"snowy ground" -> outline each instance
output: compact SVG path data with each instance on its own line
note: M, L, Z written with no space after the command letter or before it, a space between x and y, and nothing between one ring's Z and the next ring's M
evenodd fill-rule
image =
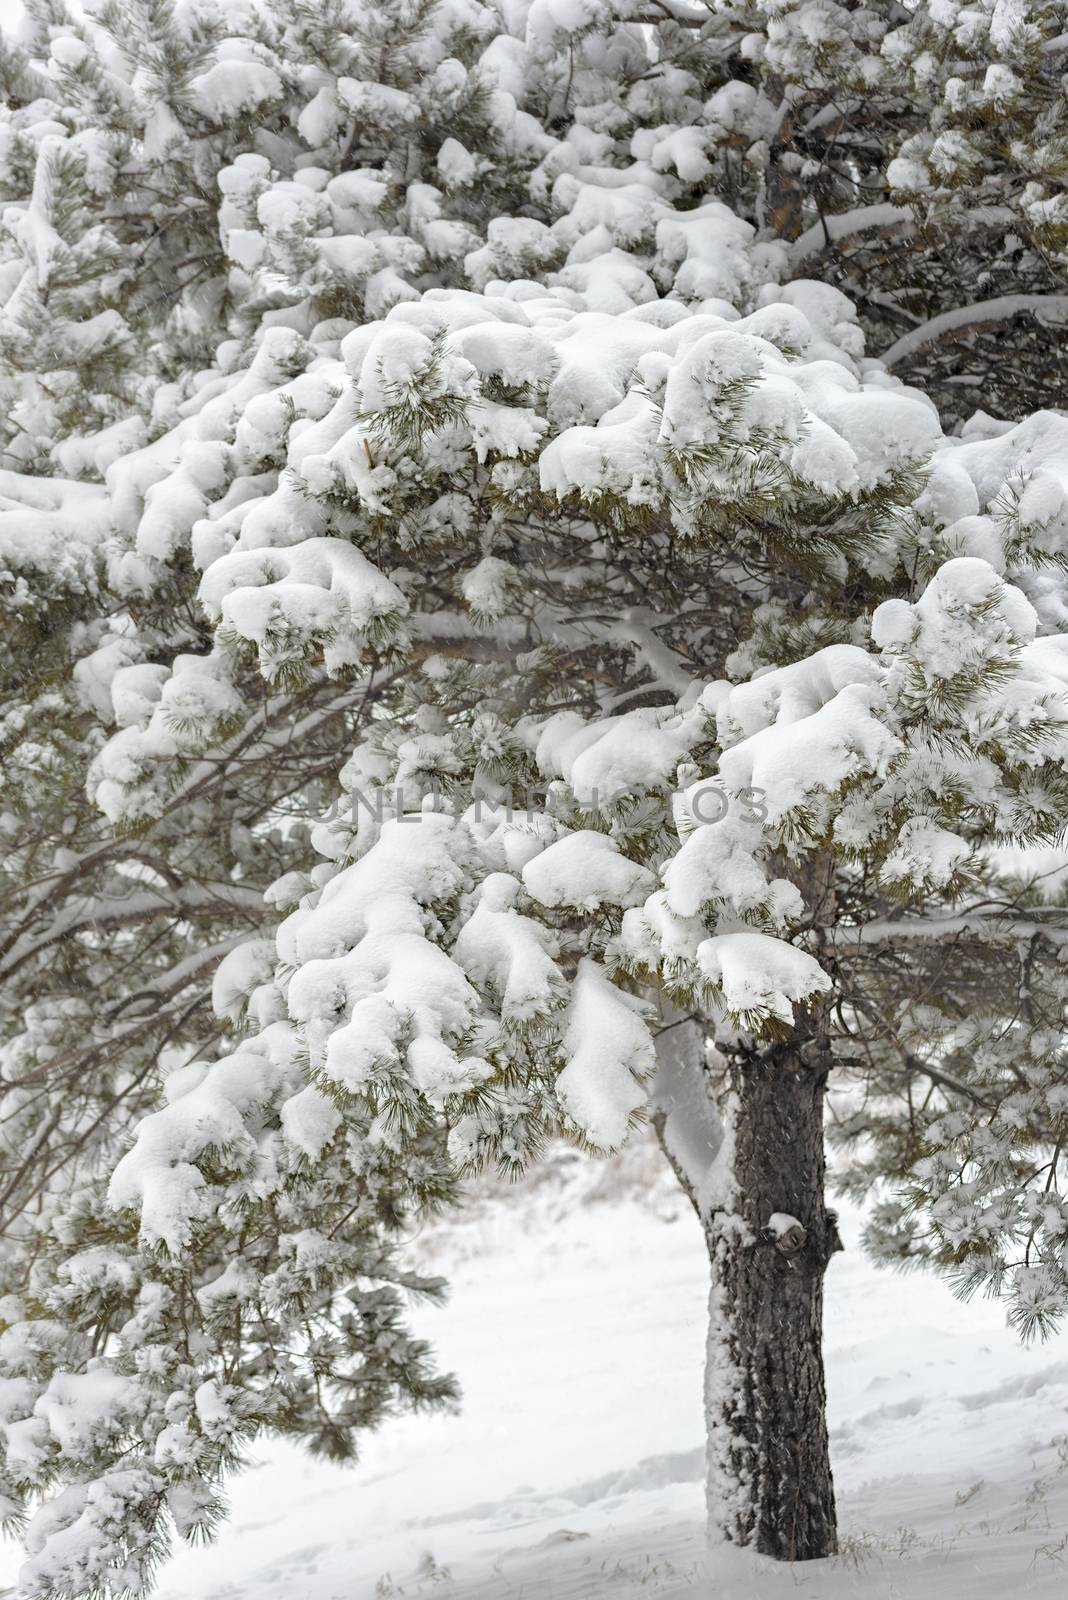
M271 1446L233 1487L234 1519L214 1547L179 1554L165 1573L160 1600L361 1600L389 1596L430 1600L641 1600L648 1596L758 1600L790 1594L801 1600L1001 1600L1008 1594L1051 1598L1068 1592L1068 1339L1022 1350L992 1304L962 1307L934 1280L877 1272L853 1249L835 1260L829 1278L828 1357L834 1452L844 1549L837 1561L783 1569L752 1561L703 1569L700 1402L705 1273L700 1234L649 1150L638 1150L624 1164L598 1170L576 1159L560 1181L536 1183L481 1203L475 1214L421 1246L455 1286L450 1306L425 1316L442 1358L463 1380L466 1400L459 1417L404 1418L367 1443L362 1464L348 1471L312 1464L297 1450ZM845 1217L847 1244L856 1238L858 1219Z

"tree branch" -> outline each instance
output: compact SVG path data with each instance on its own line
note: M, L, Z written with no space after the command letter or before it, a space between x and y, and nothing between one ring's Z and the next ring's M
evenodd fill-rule
M942 313L903 335L886 350L880 358L885 367L889 368L942 338L946 333L957 333L986 324L1002 322L1023 314L1032 314L1038 319L1058 323L1068 322L1068 294L1023 294L1002 296Z

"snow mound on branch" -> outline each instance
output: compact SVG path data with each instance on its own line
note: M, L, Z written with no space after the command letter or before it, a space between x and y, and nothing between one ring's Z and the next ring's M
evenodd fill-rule
M971 856L971 847L957 835L939 826L927 818L910 818L902 827L895 846L880 868L880 879L886 883L900 884L912 889L949 883Z
M535 755L539 767L546 776L564 778L574 793L591 806L609 806L618 793L632 791L636 786L667 787L679 763L702 735L704 719L699 707L685 713L657 708L639 710L616 717L585 720L577 712L563 711L547 719L537 732Z
M721 993L726 1011L745 1027L747 1019L776 1019L789 1024L794 1018L793 1006L831 988L832 982L813 956L782 941L757 932L749 931L718 935L702 942L697 949L697 961L704 978Z
M949 680L1034 641L1038 621L1033 608L1018 587L1005 583L987 561L972 557L960 557L944 564L914 606L898 599L882 603L872 616L873 641L889 652L905 651L920 660L927 678Z
M803 661L770 670L749 681L734 685L721 697L717 706L718 739L725 748L773 725L786 725L809 716L826 704L847 685L878 682L879 666L866 650L850 645L833 645L815 652Z
M696 827L662 871L667 906L679 918L694 918L718 903L746 920L764 920L781 930L803 910L802 896L795 886L782 879L769 880L762 864L763 846L759 822L728 810L719 820ZM703 780L692 787L699 792L705 786Z
M160 1494L160 1478L142 1467L104 1469L87 1482L72 1484L62 1490L36 1513L26 1539L27 1559L19 1571L19 1581L30 1593L42 1593L58 1584L92 1586L99 1561L108 1559L122 1573L125 1544L121 1531L124 1517L144 1516L145 1508Z
M214 971L211 990L212 1011L217 1016L237 1025L245 1012L252 994L257 987L270 981L273 976L276 954L274 941L266 939L245 940L226 954Z
M980 428L965 427L960 439L947 439L934 459L928 481L915 504L934 554L981 558L1022 588L1047 629L1068 626L1068 608L1061 583L1053 568L1034 565L1035 553L1057 560L1068 550L1068 417L1043 410L986 438Z
M547 1016L566 997L566 980L553 959L556 952L555 940L544 926L514 909L522 885L508 873L491 873L484 881L478 893L477 905L459 932L452 954L469 978L483 989L499 1008L502 1022L507 1026L522 1025L535 1018Z
M112 823L159 815L170 801L170 768L179 758L201 749L240 716L242 704L226 655L216 647L208 656L178 655L169 670L144 664L107 672L108 661L95 687L110 689L114 720L121 726L91 761L87 776L87 792Z
M566 1112L592 1145L605 1149L618 1148L624 1141L633 1117L647 1097L642 1082L651 1075L655 1065L655 1049L644 1019L642 1002L616 988L594 961L582 960L572 985L563 1038L563 1052L568 1062L557 1079L556 1092Z
M199 596L210 617L219 622L226 634L255 644L264 676L272 678L286 665L304 660L312 649L321 644L327 669L333 671L358 660L367 636L399 620L408 607L402 592L379 572L355 547L339 539L310 539L280 551L235 552L215 562L201 581Z
M480 999L459 964L427 936L431 905L457 895L465 885L466 833L449 817L427 812L406 822L394 820L383 825L381 836L362 858L329 881L317 905L295 912L279 930L279 955L298 966L289 985L289 1014L301 1027L315 1071L349 1095L365 1091L379 1073L407 1072L413 1086L435 1104L480 1080L490 1071L484 1059L453 1048L479 1021Z
M110 507L107 493L103 486L54 478L38 478L3 469L0 473L0 570L16 577L43 576L57 586L77 592L91 586L95 578L97 551L110 530Z
M724 752L718 766L729 787L737 792L747 789L760 791L769 823L778 823L793 811L816 805L826 806L848 780L864 775L882 775L900 748L898 739L877 714L879 691L864 684L848 684L820 708L801 720L774 724Z
M197 109L214 121L222 122L257 111L268 102L281 99L283 91L280 79L272 68L249 54L243 59L222 59L189 83L189 93Z
M523 882L529 893L545 907L572 906L592 911L605 904L628 906L644 900L655 884L655 877L648 869L624 857L613 839L592 830L582 830L567 835L549 846L523 868Z
M217 1201L197 1162L210 1149L219 1150L229 1171L254 1169L261 1153L251 1124L253 1111L272 1102L287 1081L296 1089L302 1086L296 1062L298 1042L291 1026L273 1024L226 1059L207 1065L178 1098L140 1122L134 1146L120 1161L112 1173L108 1200L115 1209L135 1209L140 1213L142 1238L148 1243L161 1243L174 1254L183 1249L195 1221L209 1214Z

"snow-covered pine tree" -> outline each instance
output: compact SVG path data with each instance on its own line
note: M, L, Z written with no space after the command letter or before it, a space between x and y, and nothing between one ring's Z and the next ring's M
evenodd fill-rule
M66 800L36 770L25 707L16 703L15 895L31 954L12 1011L59 944L44 1014L11 1031L13 1139L24 1140L22 1071L81 1156L23 1202L1 1353L16 1383L4 1423L11 1499L54 1491L31 1528L30 1590L59 1596L143 1581L171 1521L193 1532L215 1515L217 1473L258 1425L344 1445L395 1396L441 1392L398 1334L388 1224L450 1192L455 1165L522 1164L560 1124L595 1149L617 1144L645 1103L707 1229L720 1310L710 1338L711 1514L720 1533L779 1555L819 1555L834 1544L818 1335L822 1272L835 1237L822 1197L821 1097L831 1071L853 1094L847 1132L882 1140L871 1174L909 1171L933 1221L882 1227L901 1254L937 1253L1013 1290L1024 1319L1059 1304L1058 1057L1049 1047L1061 991L1053 944L1025 895L980 887L992 839L1048 831L1063 797L1062 418L942 438L932 407L867 365L850 303L815 283L780 286L787 255L693 188L710 179L665 112L681 70L649 33L582 2L513 12L478 55L494 137L443 154L368 121L367 105L406 115L425 71L360 90L352 117L386 143L380 172L332 195L329 161L348 177L348 140L307 121L311 161L258 143L219 168L235 317L215 366L163 393L145 447L70 470L105 482L12 482L9 548L63 549L81 533L92 580L53 669L78 662L79 699L44 705L43 768L71 774ZM43 858L85 823L73 805L79 742L91 754L90 793L121 837L99 841L113 896L137 883L135 949L116 942L79 862ZM236 951L217 973L216 1004L250 1031L227 1050L200 1002L212 938L237 939L236 905L267 933L256 889L279 872L268 902L293 911L271 947ZM164 975L180 980L182 1058L159 1105L160 1037L129 1043L109 1010L152 1011ZM64 1120L69 1038L99 1019L65 1003L89 990L109 996L96 1053L119 1075L122 1112L91 1050L79 1059L93 1111ZM363 805L314 829L314 867L292 815L320 803L340 747L355 746L341 781L400 813L380 826ZM466 194L498 151L519 164L515 196L460 260ZM392 199L386 239L409 232L408 281L377 303L366 241L382 186ZM339 61L318 59L301 93L344 101ZM41 864L46 892L60 888L54 938L38 942ZM101 1204L103 1173L142 1111L140 1130ZM35 856L19 830L35 805L50 805ZM253 28L218 60L246 67L261 41ZM507 791L538 793L530 820L501 810ZM1022 926L1030 942L1025 977L1013 965ZM999 974L976 1011L975 972ZM357 52L367 15L347 17Z
M537 705L538 655L532 651L515 677L512 656L520 640L537 648L539 634L549 621L565 641L548 651L541 692L550 703L559 702L562 665L570 671L573 681L584 682L574 633L574 600L555 618L551 608L537 621L525 615L520 639L503 622L481 634L464 623L462 611L449 622L438 602L433 610L420 598L418 612L435 625L431 637L445 649L432 654L428 684L400 685L392 717L379 738L359 752L350 777L369 789L375 779L401 781L400 797L391 788L385 798L404 809L403 785L436 778L444 791L454 788L462 798L467 783L529 779L556 780L558 809L541 825L504 830L506 837L488 854L488 865L513 868L512 880L504 872L483 886L471 917L464 917L455 941L461 971L449 974L434 952L437 940L410 943L407 891L451 933L446 913L468 879L477 884L487 865L487 843L475 834L476 851L463 829L456 861L455 841L443 845L442 828L432 815L405 837L405 823L392 823L376 844L373 834L352 840L350 828L327 830L319 838L327 857L345 863L351 851L360 856L349 877L345 871L338 876L338 889L323 893L324 924L321 935L311 908L299 916L293 932L283 935L283 953L288 965L301 965L304 969L289 983L288 1006L321 1054L317 1083L340 1097L351 1115L364 1113L397 1130L401 1143L419 1126L429 1126L434 1107L439 1101L453 1118L460 1118L455 1144L476 1156L482 1148L510 1160L520 1159L546 1119L552 1125L562 1104L569 1119L593 1144L608 1145L624 1136L628 1113L640 1103L631 1068L652 1064L644 1036L596 965L577 968L565 1016L554 1022L555 1003L568 995L572 962L607 956L647 981L655 970L672 1005L698 999L704 1012L718 1004L732 1025L722 1040L724 1058L751 1047L733 1036L732 1028L744 1022L751 1033L762 1022L786 1024L791 1002L818 991L818 968L772 940L767 932L780 926L797 902L786 876L771 881L755 869L739 882L731 881L751 853L759 859L766 846L758 828L740 838L699 827L678 856L683 868L674 873L665 898L647 906L642 917L614 925L631 900L644 897L652 882L648 864L661 864L670 790L680 757L715 756L715 747L737 745L743 763L739 791L756 787L766 790L760 805L777 790L768 781L776 770L773 746L758 773L743 769L754 756L739 732L757 737L763 722L798 720L799 713L823 713L826 703L834 715L823 716L824 733L807 721L797 732L812 764L799 771L797 742L786 746L782 787L776 795L782 837L777 843L785 855L798 858L786 872L799 876L815 840L823 846L832 797L843 787L852 794L850 828L859 829L858 818L875 831L863 858L860 883L881 860L884 882L876 881L867 891L876 897L881 918L892 894L892 882L914 879L929 854L934 858L935 874L930 884L919 874L920 904L929 903L946 868L956 871L962 848L946 830L940 833L928 813L960 824L959 812L968 816L976 797L955 790L945 797L933 783L928 744L936 748L949 739L945 726L929 725L926 688L917 714L915 674L932 672L922 651L901 671L893 660L910 629L892 611L881 613L882 673L886 674L890 704L877 702L886 722L862 715L875 680L870 657L848 644L820 652L783 683L767 673L752 685L757 692L742 697L732 690L723 708L715 691L704 704L691 705L683 717L665 717L654 708L665 692L654 685L665 672L685 670L672 652L672 628L657 643L643 636L638 605L625 608L627 626L624 636L607 639L588 621L577 631L596 666L595 683L619 646L611 704L617 694L653 702L646 710L604 727L583 728L580 714L548 728L523 728L519 745L507 738L507 718L504 727L480 694L466 713L454 697L475 692L467 681L463 655L474 656L479 675L496 689L495 699L503 697L500 680L494 681L493 656L508 656L504 689L513 698L522 691L529 706ZM782 407L780 382L789 373L792 381L806 379L805 395L835 415L838 428L848 428L847 413L865 419L849 437L867 453L863 473L878 483L879 461L872 461L873 440L883 441L878 448L905 449L904 458L892 463L888 489L858 502L833 495L834 469L849 475L859 470L854 445L828 423L826 431L816 428L821 416L813 411L805 417L806 427L778 437L774 432L754 430L771 457L762 462L774 481L782 471L773 447L789 448L790 470L797 480L788 496L776 482L782 510L777 513L764 502L761 521L751 535L753 548L744 548L746 586L751 586L761 558L781 583L790 575L785 563L790 550L807 588L796 596L794 625L849 632L848 619L840 613L841 570L836 561L849 556L851 522L873 598L893 588L894 560L934 568L947 550L933 525L923 532L900 518L894 510L911 497L914 485L897 477L903 466L938 442L930 409L917 399L884 389L875 374L866 394L848 377L848 365L830 363L830 374L838 379L827 394L820 395L818 363L783 360L777 374L776 347L755 330L763 328L766 335L777 323L780 340L794 349L812 335L796 312L776 308L773 302L740 328L712 315L712 326L704 318L675 319L675 328L658 328L648 315L628 320L646 333L636 335L669 357L681 330L696 336L695 345L715 336L729 362L726 388L737 382L736 363L759 357L771 394L758 394L757 400ZM381 402L365 425L358 424L331 445L330 461L314 454L300 457L305 480L321 485L320 493L340 494L333 476L341 463L354 463L353 472L366 473L376 452L392 448L402 460L428 449L433 463L437 449L433 439L442 425L461 439L470 430L475 480L467 489L477 502L478 453L492 454L486 446L489 425L509 450L512 430L521 422L532 430L539 415L537 406L521 408L534 416L517 419L515 406L480 395L471 388L475 378L460 363L468 358L447 351L488 350L484 379L493 379L501 348L510 348L514 360L517 334L502 334L500 297L487 297L481 312L489 319L440 336L442 319L458 311L461 324L471 315L471 302L434 297L420 310L427 319L420 343L412 341L415 311L388 319L379 349L367 352L365 334L350 343L345 359L355 365L358 360L362 395L368 391ZM689 564L676 558L669 566L641 506L656 505L665 467L657 462L668 441L694 422L694 360L679 363L682 381L673 385L682 416L657 417L657 429L646 440L652 448L645 460L636 450L656 401L649 399L649 370L640 371L641 388L630 399L631 418L618 417L614 450L585 427L565 428L542 457L538 483L547 491L562 491L569 502L574 495L577 527L566 550L569 581L587 591L600 579L625 598L626 587L614 564L617 559L632 575L626 582L640 584L647 596L656 574L668 571L678 583ZM801 1267L819 1264L818 1144L808 1144L808 1165L798 1170L797 1120L806 1108L809 1133L819 1128L819 1072L799 1072L784 1080L809 1102L787 1106L783 1094L767 1094L769 1085L781 1090L783 1080L767 1068L764 1056L735 1063L738 1091L763 1085L765 1093L744 1114L739 1108L738 1123L757 1116L766 1135L768 1120L775 1112L781 1119L782 1150L791 1154L789 1167L762 1181L778 1190L768 1194L750 1173L736 1177L737 1188L727 1191L749 1223L772 1229L774 1238L783 1218L803 1218L801 1226L814 1239L815 1260L777 1251L739 1251L734 1259L720 1260L723 1281L732 1282L731 1270L743 1273L751 1285L754 1268L779 1276L798 1295L795 1309L811 1335L818 1275ZM266 555L236 552L209 568L203 595L224 619L231 640L242 637L256 643L270 672L291 661L300 639L321 638L321 622L302 588L287 592L284 576L270 586L269 608L264 612L262 584L248 588L249 578L261 578ZM1027 634L1028 612L1007 594L1008 621L997 614L999 598L992 568L966 566L948 569L944 585L935 584L919 616L928 620L925 650L933 639L941 650L954 612L964 612L964 646L981 657L989 647L999 694L1006 669L997 649L1014 650L1012 628L1017 630L1017 642ZM938 519L965 510L964 516L952 515L953 539L969 538L986 542L975 546L995 555L996 521L975 518L972 525L967 468L961 476L962 461L970 466L989 494L991 477L1006 471L1011 479L1015 453L1042 441L1043 429L1031 426L1007 447L998 439L976 447L945 445L947 458L931 481L939 486ZM162 1177L152 1169L160 1148L167 1150L162 1134L174 1117L151 1123L145 1132L152 1161L133 1159L122 1169L117 1192L148 1203L148 1231L176 1225L158 1201L175 1195L165 1159ZM681 1089L668 1058L656 1090L655 1115L661 1120L668 1147L677 1161L704 1214L709 1204L708 1176L693 1164L694 1149L678 1144L681 1128L694 1132L693 1108L679 1116L675 1100ZM918 1045L915 1054L902 1059L897 1046L904 1027L896 1016L881 1039L878 1027L865 1024L865 1046L882 1068L881 1084L897 1084L899 1094L917 1075L939 1081L953 1077L927 1059ZM669 502L670 527L664 531L669 540L678 535L674 525L676 501L694 551L718 534L725 540L727 574L738 563L738 529L717 512L712 526L694 531L695 506L711 509L708 497L702 492L695 503L681 492L677 452L667 452L673 499ZM421 524L414 514L427 494L437 507L445 478L455 494L459 464L452 448L430 474L430 483L414 482L402 472L403 500L395 502L386 524L373 526L380 549L389 529L401 527L405 539ZM728 1415L715 1438L730 1448L716 1503L734 1534L775 1548L775 1506L763 1508L766 1520L753 1527L752 1508L733 1503L721 1493L737 1465L737 1441ZM481 558L463 588L476 619L508 610L508 591L515 588L506 555ZM726 441L712 459L689 470L718 471L718 506L749 506L760 485L752 482L752 463L740 447ZM627 541L609 565L605 552L594 546L597 562L582 564L583 543L598 536L581 504L581 487L604 517L610 511L617 517L616 538L625 532L628 519L635 517L648 549L641 563ZM531 518L521 496L489 511L520 555L533 535L548 551L559 540L560 513ZM958 726L964 698L978 698L975 738L992 739L996 752L1005 730L989 725L989 685L978 685L966 652L961 685L950 696L949 726L958 743L968 733L968 723ZM563 405L591 388L609 370L617 327L628 328L627 319L603 329L605 342L595 345L588 366L571 366L556 391ZM786 597L764 601L749 651L773 648L784 655ZM474 1055L443 1051L435 1043L435 1034L463 1039L475 1022L485 1029L503 1015L507 1025L504 1044L492 1038ZM627 790L627 803L609 810L608 829L599 806L593 814L583 802L591 787L603 788L611 779ZM996 797L999 808L1016 804L1011 787L1035 752L1029 746L997 757L1007 776L1006 790ZM716 609L700 648L710 654L725 642L737 645L736 614L729 618ZM706 1217L715 1249L723 1256L737 1213L722 1202ZM408 396L389 386L383 393L380 368L387 368L394 387L413 351L422 351ZM593 335L598 321L572 306L573 316L561 318L568 337L562 347L579 334ZM753 433L744 398L735 389L725 405L725 415L744 433ZM573 858L549 867L549 850L539 872L522 858L547 842ZM753 1325L742 1322L742 1334L728 1317L717 1326L717 1335L733 1329L732 1362L725 1369L734 1373L742 1339L748 1344ZM538 928L553 921L552 938L567 938L571 959L552 961ZM907 752L901 793L894 793L886 778L901 750L897 741L919 745ZM303 552L302 581L337 582L328 564L318 568L310 562L312 551ZM1019 556L1020 541L1011 518L996 506L1003 544ZM792 1490L790 1476L781 1467L764 1480L770 1494L785 1494ZM769 1428L782 1420L783 1393L762 1397ZM698 559L693 580L707 597L711 576L706 552ZM785 1341L784 1348L795 1363L801 1349L816 1369L819 1347ZM818 1387L808 1388L806 1426L819 1427ZM851 857L859 841L849 832L843 835L844 876L849 885ZM744 606L746 592L723 582L723 606ZM425 518L427 550L439 549L446 534ZM543 360L552 372L552 348L540 352L536 340L527 341L528 361ZM1032 499L1045 516L1052 493L1041 478ZM841 338L849 340L849 321L840 302L832 300ZM703 851L712 852L695 889L687 883ZM779 1066L798 1045L796 1033L771 1058ZM798 287L792 298L808 299L815 315L822 296ZM953 656L934 656L936 676L958 664ZM1056 586L1035 590L1047 609L1056 602ZM1023 831L1025 819L1009 812L1004 831ZM973 822L979 835L993 836L990 815ZM493 1009L482 1014L470 991L471 982ZM896 953L888 959L891 991L902 957ZM709 385L723 382L717 361L703 377ZM452 522L446 531L450 550L463 550ZM1045 679L1039 695L1056 696L1057 677ZM454 382L458 376L468 387L442 387L443 366ZM924 924L903 930L906 938L923 940ZM1046 424L1048 450L1056 453L1057 431ZM408 1013L416 1037L396 1033ZM368 941L369 974L361 969L361 945ZM702 821L702 803L691 794L688 807ZM821 553L829 568L820 578L820 529L827 547ZM747 1303L743 1295L728 1296L726 1304L738 1308ZM712 431L705 419L699 436L706 448ZM862 897L851 915L867 923ZM521 304L537 307L538 297L525 290ZM368 1034L380 1037L374 1055L368 1056ZM668 942L670 958L663 964L657 943ZM821 475L817 488L803 475L806 468ZM638 503L637 511L620 494L621 483ZM364 995L350 1016L355 1001L339 999L340 994ZM443 818L446 838L456 831L451 818ZM527 767L529 745L535 742L536 763ZM628 819L629 807L640 800L636 822ZM859 778L868 778L868 794L857 793ZM559 318L551 290L542 297ZM592 709L592 702L575 697L575 708ZM986 619L992 618L990 642L982 636ZM702 882L709 885L707 908L700 897ZM351 958L334 954L352 941ZM279 895L292 894L300 885L280 886ZM811 1460L805 1478L811 1484L817 1481ZM717 713L714 737L709 725L710 708ZM388 946L396 939L397 955L387 961ZM584 1029L595 1043L583 1053ZM516 1080L521 1075L526 1092L517 1098ZM1034 827L1049 825L1047 814L1034 819ZM607 1060L596 1042L612 1044ZM824 957L828 964L841 964L839 953ZM685 804L677 822L687 832ZM544 608L551 595L530 597ZM764 1447L760 1439L747 1441L757 1453ZM335 1024L336 1007L342 1005L342 1025ZM600 827L566 827L577 822L600 824ZM554 1067L566 1061L566 1069L558 1079ZM483 529L471 557L483 548ZM984 789L990 778L989 768L981 771ZM512 958L504 963L501 952L512 948ZM358 516L350 490L344 497ZM904 694L897 680L904 679L911 695ZM769 1303L766 1292L751 1305ZM340 640L330 636L329 648L336 650ZM697 647L692 639L686 644L691 657ZM541 985L531 983L540 965ZM822 1244L833 1238L824 1225ZM464 421L463 412L470 409L474 422ZM516 896L525 915L515 915ZM411 706L412 692L419 694L419 705ZM670 370L664 384L665 412ZM753 1403L747 1403L746 1415L754 1416ZM709 406L719 403L717 388ZM715 1397L721 1407L730 1396ZM821 1041L829 1051L836 1041Z
M1063 1302L1062 1231L1048 1119L1057 1120L1062 1068L1048 1048L1065 978L1022 889L1008 896L986 854L998 838L1053 835L1066 794L1061 485L1065 422L1051 414L986 438L943 439L929 404L845 355L857 332L840 295L819 285L764 286L747 317L646 297L611 319L528 281L481 298L435 293L342 341L351 383L330 425L301 436L289 460L310 493L346 510L407 597L410 662L341 777L354 809L314 834L324 868L278 936L289 1013L306 1039L314 1088L398 1144L443 1114L456 1160L520 1165L559 1122L596 1149L618 1145L650 1092L653 1120L707 1230L716 1288L710 1338L711 1512L723 1534L785 1558L826 1554L835 1539L819 1349L821 1280L837 1236L823 1199L822 1105L828 1079L867 1104L849 1111L853 1137L880 1135L885 1171L913 1170L915 1203L938 1201L907 1242L1003 1286L1024 1325ZM321 628L302 584L339 582L296 550L236 550L208 567L201 590L228 642L253 644L269 674ZM171 1181L144 1167L167 1113L118 1171L116 1191L155 1212ZM1031 940L1025 1022L1014 954L1023 923ZM548 787L533 816L509 814L507 796ZM977 1036L988 1043L970 1067L956 1059ZM376 794L392 821L368 817Z
M316 505L282 474L291 429L321 422L347 380L336 349L351 320L466 272L538 269L567 251L535 217L505 218L484 237L455 218L507 203L508 187L558 145L538 118L567 127L566 82L606 96L649 67L638 32L604 27L574 44L544 16L524 46L492 9L398 5L385 41L382 8L112 6L92 17L40 3L4 61L10 87L6 182L12 406L0 525L5 608L3 994L5 1513L15 1519L34 1490L53 1497L33 1521L26 1585L58 1595L145 1584L173 1529L195 1538L219 1516L221 1475L251 1431L271 1425L338 1454L391 1406L450 1394L398 1320L403 1290L430 1290L392 1258L391 1237L409 1216L452 1193L440 1128L426 1117L398 1153L355 1119L310 1179L306 1167L333 1125L313 1096L281 1126L267 1109L251 1141L237 1122L299 1087L304 1045L278 1008L263 886L278 879L282 904L309 849L301 818L325 804L338 758L382 699L360 680L360 664L392 682L400 664L387 644L404 598L347 544L350 522L334 505ZM190 1237L109 1210L102 1192L139 1119L192 1085L248 1003L257 1023L256 1047L185 1108L208 1142L186 1141L208 1170L225 1146L226 1203L207 1203ZM257 511L266 546L295 531L311 609L288 640L266 616L271 686L231 648L216 649L196 595L199 573L241 535L251 541ZM84 331L101 315L118 333L109 363L86 363ZM326 671L307 664L309 631L320 646L341 634ZM552 219L551 178L540 176L532 209ZM250 257L249 174L263 255ZM324 88L340 95L344 116L323 123ZM319 197L316 229L303 224L302 194ZM203 370L200 351L219 343L217 365ZM54 159L35 190L41 147ZM604 278L635 272L622 257ZM190 1165L186 1199L204 1181ZM334 600L314 601L325 574Z

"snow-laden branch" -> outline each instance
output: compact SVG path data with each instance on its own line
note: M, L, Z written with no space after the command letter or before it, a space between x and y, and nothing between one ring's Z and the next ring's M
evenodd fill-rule
M913 213L909 208L884 202L859 207L849 211L826 216L803 232L790 246L790 262L792 267L843 239L869 230L913 221Z
M665 20L669 20L684 28L701 29L709 23L711 14L707 8L699 8L686 5L679 0L648 0L648 8L640 7L627 20L652 27Z
M216 915L224 909L262 916L266 911L261 890L230 883L208 883L163 890L150 889L125 896L101 896L74 903L35 938L27 936L16 943L0 966L0 977L7 977L34 955L76 932L109 930L164 916L186 918L206 914Z
M935 317L904 334L885 351L880 358L885 367L889 368L942 338L946 334L985 324L1001 322L1018 315L1030 313L1039 319L1055 323L1068 322L1068 294L1019 294L1002 296L954 309Z
M247 931L242 931L206 947L195 950L167 970L156 975L150 982L123 998L112 1014L128 1009L149 1000L158 1000L179 993L206 967L214 965L233 950L247 941Z
M632 607L624 611L619 621L604 630L606 638L631 648L638 662L653 675L653 682L647 688L665 689L678 696L685 694L692 683L692 669L682 656L659 638L652 625L661 619L649 608Z
M472 619L470 615L458 610L442 608L433 612L418 612L411 615L408 624L411 636L422 643L431 644L438 649L468 650L474 659L497 655L505 659L511 658L516 648L530 647L526 622L496 619L490 631Z
M1068 942L1068 920L1063 920L1060 926L1051 918L1056 915L1065 918L1063 908L1050 908L1051 920L1044 920L1038 911L1033 910L1025 918L1011 918L1002 906L988 909L976 908L941 916L889 919L869 922L860 927L840 927L829 931L830 940L840 955L855 953L864 948L899 940L942 940L955 934L978 932L988 937L993 933L1017 940L1025 940L1040 935L1055 943Z
M790 247L790 264L795 268L801 263L844 239L852 238L868 231L915 223L915 213L911 208L887 202L880 202L825 216L802 233ZM1011 225L1018 221L1011 209L1004 206L984 206L973 208L969 219L977 226Z

